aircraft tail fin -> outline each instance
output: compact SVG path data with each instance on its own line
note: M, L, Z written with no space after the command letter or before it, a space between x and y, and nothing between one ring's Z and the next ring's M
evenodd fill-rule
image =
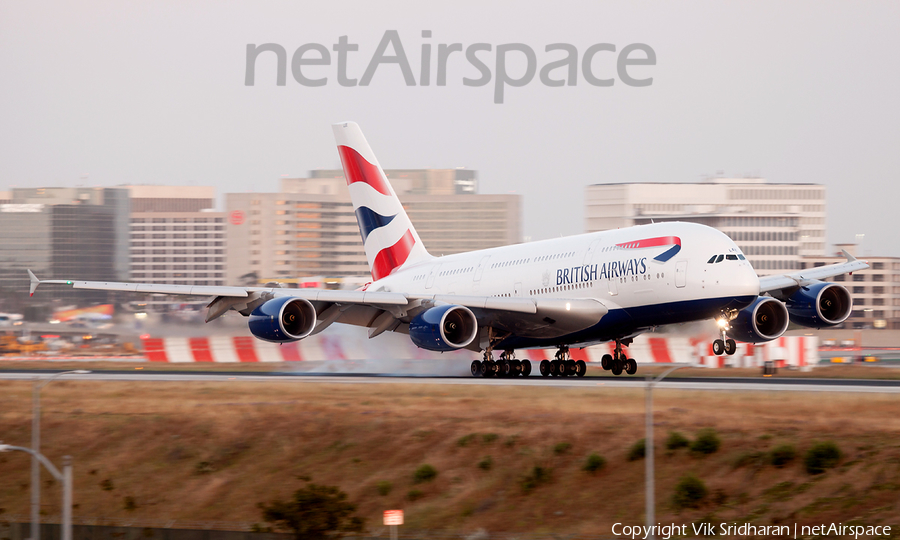
M332 126L345 175L373 279L378 280L390 274L404 265L431 258L423 244L358 125L353 122L342 122Z

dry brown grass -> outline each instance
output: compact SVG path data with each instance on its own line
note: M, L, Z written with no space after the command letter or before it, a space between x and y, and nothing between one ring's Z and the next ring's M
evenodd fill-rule
M644 461L627 462L628 447L643 436L644 404L642 390L599 388L448 386L405 384L321 384L296 381L199 383L129 383L56 381L43 392L43 450L58 465L63 454L74 455L76 515L191 520L260 521L257 503L287 496L309 475L314 482L341 486L375 528L384 509L405 508L408 528L506 531L608 533L612 522L643 523ZM860 519L868 523L897 524L900 483L900 425L895 396L831 393L659 391L655 392L658 521L685 523L700 519L814 523ZM30 440L30 383L0 381L0 441L27 446ZM0 454L0 505L7 513L27 514L29 480L26 454ZM671 429L691 437L701 428L714 427L724 442L719 452L706 457L693 457L687 449L667 453L662 443ZM802 453L816 440L836 441L845 455L838 468L813 478L802 470ZM703 508L679 513L670 504L675 483L687 472L704 479L712 495ZM783 470L751 457L785 443L794 444L800 456ZM525 494L519 482L535 465L551 469L551 481ZM439 471L434 482L413 485L413 471L426 462ZM580 470L586 458L593 451L607 458L606 468L593 475ZM42 496L48 513L55 513L59 490L45 485ZM379 496L375 485L384 479L394 484L390 495ZM420 489L425 496L413 503L406 500L410 489ZM488 454L494 461L490 471L476 466ZM553 447L564 441L573 446L558 456ZM124 497L135 499L137 510L125 511ZM460 437L478 433L465 447L458 444ZM487 442L482 434L498 434Z

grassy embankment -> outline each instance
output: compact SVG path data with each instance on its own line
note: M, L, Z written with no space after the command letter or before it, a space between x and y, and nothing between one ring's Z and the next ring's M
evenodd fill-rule
M76 516L260 522L257 503L285 497L304 484L301 476L346 490L372 528L379 528L383 509L405 508L408 528L609 534L611 523L643 524L644 496L644 461L626 459L630 447L645 435L643 391L609 388L498 387L400 384L313 384L294 381L263 383L113 383L56 381L44 390L43 450L57 465L65 453L74 456ZM900 525L900 446L896 396L878 394L767 392L697 392L662 390L655 393L658 522L735 521L761 523L849 523ZM30 439L30 382L0 381L0 441L27 446ZM29 466L25 453L0 454L0 505L6 514L28 514ZM844 454L837 468L812 477L803 468L803 452L820 440L836 441ZM685 448L667 452L664 443L670 430L690 437L711 426L723 441L718 452L700 456ZM677 510L671 502L676 482L687 473L704 480L709 493L698 509ZM794 446L798 457L781 469L769 464L769 451L786 443ZM44 485L43 499L47 513L57 513L58 485ZM426 462L438 471L435 480L414 484L413 471ZM592 474L582 469L591 452L605 457L605 467ZM534 481L535 466L546 472L545 481Z

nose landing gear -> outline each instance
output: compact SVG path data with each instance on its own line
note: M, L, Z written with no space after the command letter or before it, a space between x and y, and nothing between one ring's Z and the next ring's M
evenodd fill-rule
M713 341L713 351L716 356L720 356L724 354L731 356L736 353L736 342L732 339L727 337L727 332L730 328L729 322L737 313L723 312L722 316L716 320L718 326L722 337Z

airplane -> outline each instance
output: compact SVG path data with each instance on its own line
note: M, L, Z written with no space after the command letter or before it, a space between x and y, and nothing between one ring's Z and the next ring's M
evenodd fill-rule
M853 305L849 292L841 285L820 280L869 267L845 252L846 262L780 275L759 277L736 244L722 232L704 225L684 222L655 223L438 257L428 253L358 125L352 121L333 124L333 130L373 280L356 291L283 288L280 284L261 287L198 286L39 279L29 270L31 295L40 284L67 284L73 288L212 297L205 321L210 322L232 309L247 317L250 332L261 340L280 343L302 340L338 323L367 327L370 339L388 331L408 334L415 346L433 351L470 350L483 353L483 359L471 362L472 376L530 376L531 361L515 359L516 349L557 348L554 359L539 362L541 376L585 376L586 364L572 359L568 349L614 341L613 354L603 355L600 366L616 375L637 373L637 362L622 351L636 336L666 325L715 319L722 337L712 342L715 355L734 355L737 340L758 344L781 337L790 323L815 329L839 325L849 317Z

